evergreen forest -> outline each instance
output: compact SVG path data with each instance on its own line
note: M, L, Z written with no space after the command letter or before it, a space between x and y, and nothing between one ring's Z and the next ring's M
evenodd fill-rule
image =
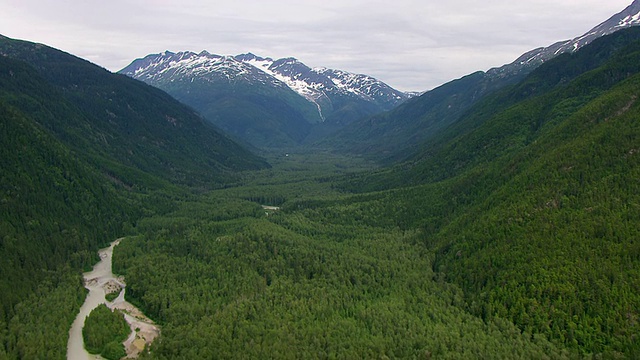
M102 304L90 312L86 319L83 329L83 336L85 347L90 354L98 354L109 360L117 360L127 356L122 342L129 336L130 330L122 312L118 310L111 311L106 305Z

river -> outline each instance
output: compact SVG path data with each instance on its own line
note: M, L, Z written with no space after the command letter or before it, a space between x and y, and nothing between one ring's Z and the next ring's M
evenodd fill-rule
M85 285L89 292L69 332L67 355L67 360L88 360L101 359L101 357L89 354L84 348L82 333L85 319L91 311L101 304L105 304L111 309L121 309L125 314L125 318L129 324L132 332L124 344L128 357L137 357L144 347L152 342L159 334L159 328L138 309L131 304L124 300L126 285L122 278L116 278L112 272L112 256L114 247L118 245L122 239L118 239L111 243L109 247L99 250L100 261L94 266L92 271L83 274ZM120 290L119 296L111 302L106 301L105 293Z

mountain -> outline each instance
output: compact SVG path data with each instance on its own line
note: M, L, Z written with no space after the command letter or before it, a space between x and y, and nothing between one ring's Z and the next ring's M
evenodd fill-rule
M0 331L0 359L39 358L65 359L68 331L86 294L82 285L81 272L95 264L96 250L124 233L131 234L138 219L171 208L171 197L238 182L239 171L269 167L264 161L229 139L200 116L162 91L122 75L114 74L84 60L50 47L0 36L0 159Z
M639 350L636 335L640 330L638 308L640 304L638 265L640 258L638 223L640 160L638 149L640 106L640 27L632 27L598 39L574 53L561 55L544 63L515 85L486 97L475 104L456 122L419 147L417 154L408 161L380 172L350 179L348 188L354 191L393 189L382 202L390 210L380 217L394 216L399 227L422 229L424 242L435 254L434 268L442 278L455 283L463 289L469 310L484 319L505 318L517 325L524 334L542 335L566 348L575 349L581 354L604 354L603 358L638 358ZM363 203L362 210L372 206Z
M0 56L0 167L0 308L0 359L31 358L64 358L66 354L66 334L85 295L78 274L94 262L93 250L121 234L123 224L132 222L140 213L131 206L131 197L118 192L117 185L111 181L85 157L82 150L74 151L41 123L55 113L61 116L59 124L72 125L71 114L62 96L29 65L21 61ZM12 342L11 337L22 339ZM1 42L10 41L2 37Z
M482 72L477 72L458 79L454 80L414 98L410 99L392 110L361 119L349 124L342 129L316 142L318 146L331 149L336 152L357 154L390 164L396 161L405 159L412 154L420 144L432 138L455 121L476 102L488 94L510 84L515 83L525 75L521 74L507 77L491 77Z
M119 72L164 90L176 98L201 112L208 120L237 137L259 147L280 147L300 144L314 132L338 128L356 119L393 108L410 97L369 76L322 68L310 68L294 58L277 59L263 58L250 53L233 56L219 56L204 51L198 54L191 52L153 54L134 61Z
M299 94L317 106L319 114L323 121L349 121L348 113L340 116L335 113L341 108L338 99L343 98L345 102L349 100L353 101L360 100L371 103L376 107L385 110L391 109L410 97L410 95L394 89L382 82L369 76L324 68L310 68L294 58L279 59L275 61L269 58L261 58L250 53L237 56L236 59L254 66L262 70L266 73L282 81Z
M135 187L148 174L167 181L208 186L232 180L234 171L264 167L266 163L228 138L194 111L157 89L125 76L111 73L100 67L61 51L39 44L4 38L0 40L0 55L29 64L31 75L25 78L34 80L17 82L17 86L3 89L9 104L21 108L68 146L87 157L115 180ZM37 79L39 84L30 84Z
M319 141L319 145L340 151L364 155L389 163L407 158L415 154L421 143L434 138L439 132L457 121L469 108L489 94L515 84L520 81L538 66L562 53L572 53L602 36L640 24L640 0L636 0L628 7L583 35L571 40L562 41L548 47L535 49L526 53L513 62L484 72L480 71L449 82L410 100L387 112L360 119L329 137Z
M640 72L640 67L633 60L640 42L640 27L626 29L596 40L579 52L559 56L540 66L519 82L502 90L486 96L471 107L454 123L438 132L437 136L417 146L414 154L401 164L402 170L395 168L390 172L395 180L385 177L384 181L366 181L371 184L386 184L380 188L385 188L392 184L414 185L429 181L436 181L456 176L476 165L486 163L499 154L508 153L510 146L535 141L529 133L535 133L548 121L557 117L571 114L596 96L618 83ZM500 126L490 126L495 117L494 123L500 122ZM485 143L488 139L495 141L490 146ZM504 117L515 120L511 124Z
M317 107L293 91L285 84L255 67L236 60L232 57L212 55L205 52L198 54L187 52L175 53L166 52L162 54L150 55L144 59L135 61L121 72L168 92L172 96L197 110L208 120L228 133L255 146L264 147L292 146L303 141L311 131L312 124L321 122Z

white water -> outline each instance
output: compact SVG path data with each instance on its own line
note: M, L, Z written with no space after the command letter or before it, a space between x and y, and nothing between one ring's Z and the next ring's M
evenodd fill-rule
M82 335L82 331L86 317L88 316L90 312L101 304L106 303L104 285L111 280L115 280L112 271L112 258L113 248L119 243L120 239L111 243L109 247L99 250L99 254L101 261L96 264L90 272L84 273L85 286L89 291L85 301L81 308L79 313L73 323L69 333L69 338L67 352L67 360L88 360L101 359L101 357L89 354L85 349Z

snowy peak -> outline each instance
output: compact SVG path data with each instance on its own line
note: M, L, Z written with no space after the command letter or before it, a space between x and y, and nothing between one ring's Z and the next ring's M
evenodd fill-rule
M315 102L330 95L339 96L356 97L363 100L380 104L387 110L412 96L394 89L382 82L370 76L350 73L345 71L322 68L311 68L294 58L286 58L275 60L260 57L251 54L237 56L236 59L243 61L286 83L290 88L309 100Z
M231 56L220 56L203 51L199 53L185 52L173 53L168 51L158 54L151 54L142 59L136 60L119 72L129 76L154 85L169 82L197 82L201 83L212 82L233 82L240 81L270 83L274 86L283 86L283 85L266 76L255 68L235 59Z
M236 59L240 59L247 64L251 65L284 83L297 93L309 101L315 103L319 99L323 97L322 88L331 86L331 83L325 79L319 78L313 74L313 70L294 58L287 58L276 60L269 58L256 57L247 59L246 55L241 57L236 57Z
M319 74L326 75L336 87L343 90L354 94L362 98L380 101L381 98L390 103L403 101L410 97L410 94L400 92L394 89L372 77L366 75L349 73L344 71L319 68L314 70Z
M591 33L606 35L614 32L620 29L628 27L640 25L640 0L635 0L634 2L621 12L613 16L606 21L592 29L586 36L593 34Z
M273 62L273 60L269 58L263 58L256 55L252 53L248 53L244 54L241 54L234 57L239 61L245 62L254 61L268 61L266 60Z

